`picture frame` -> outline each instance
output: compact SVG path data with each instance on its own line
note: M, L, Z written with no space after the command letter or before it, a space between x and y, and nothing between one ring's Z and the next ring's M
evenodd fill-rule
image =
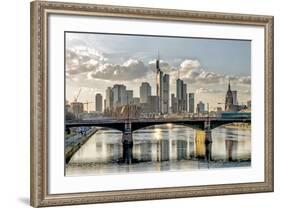
M115 202L146 200L167 199L175 198L239 194L265 192L272 192L274 188L273 153L273 120L274 116L273 99L273 55L274 51L273 34L274 21L272 16L241 14L220 13L214 12L192 11L165 9L99 5L74 3L67 3L43 1L35 1L31 3L31 77L31 143L30 147L31 151L31 167L30 202L33 207L52 206ZM49 97L51 84L50 80L50 63L48 62L50 54L48 46L50 39L49 35L50 25L49 19L50 15L62 15L76 17L91 17L116 18L136 20L171 22L190 23L214 25L227 25L258 27L264 30L264 39L262 44L264 48L264 111L263 109L264 138L259 134L264 145L263 172L264 176L264 180L259 182L250 182L203 185L177 186L166 187L97 191L76 191L69 193L50 193L50 170L49 165L54 161L50 159L50 144L49 139L52 134L49 121L50 102Z

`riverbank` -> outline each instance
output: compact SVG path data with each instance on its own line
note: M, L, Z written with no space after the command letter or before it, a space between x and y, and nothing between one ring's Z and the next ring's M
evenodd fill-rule
M98 129L97 128L93 128L88 131L87 131L85 135L79 134L74 135L71 137L66 138L65 145L65 160L66 164L69 162L72 157L81 147L83 145L88 141L90 137L98 131Z

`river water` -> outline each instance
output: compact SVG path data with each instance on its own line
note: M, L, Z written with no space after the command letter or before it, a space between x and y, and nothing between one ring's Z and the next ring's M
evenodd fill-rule
M235 167L249 167L251 164L251 132L250 128L241 128L219 127L212 130L212 143L205 142L205 132L186 127L169 124L138 130L133 133L133 163L129 165L120 162L122 155L123 148L122 143L122 133L114 130L99 130L74 154L66 168L66 175L71 176L126 173L131 172L164 171L173 171L220 168Z

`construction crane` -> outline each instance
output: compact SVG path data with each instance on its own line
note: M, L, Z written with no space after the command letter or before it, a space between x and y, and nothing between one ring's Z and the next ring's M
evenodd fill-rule
M77 102L79 96L81 92L81 88L79 88L79 92L77 94L74 98L74 102Z

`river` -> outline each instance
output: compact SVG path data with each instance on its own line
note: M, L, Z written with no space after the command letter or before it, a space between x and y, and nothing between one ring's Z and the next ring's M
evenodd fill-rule
M114 130L100 130L95 134L75 153L66 167L66 176L92 175L107 174L115 174L133 172L162 171L183 171L188 170L237 167L250 167L251 163L251 132L250 128L237 128L219 127L212 130L212 143L205 143L205 132L186 127L169 124L138 130L133 133L133 156L134 162L130 165L119 162L122 157L122 133Z

